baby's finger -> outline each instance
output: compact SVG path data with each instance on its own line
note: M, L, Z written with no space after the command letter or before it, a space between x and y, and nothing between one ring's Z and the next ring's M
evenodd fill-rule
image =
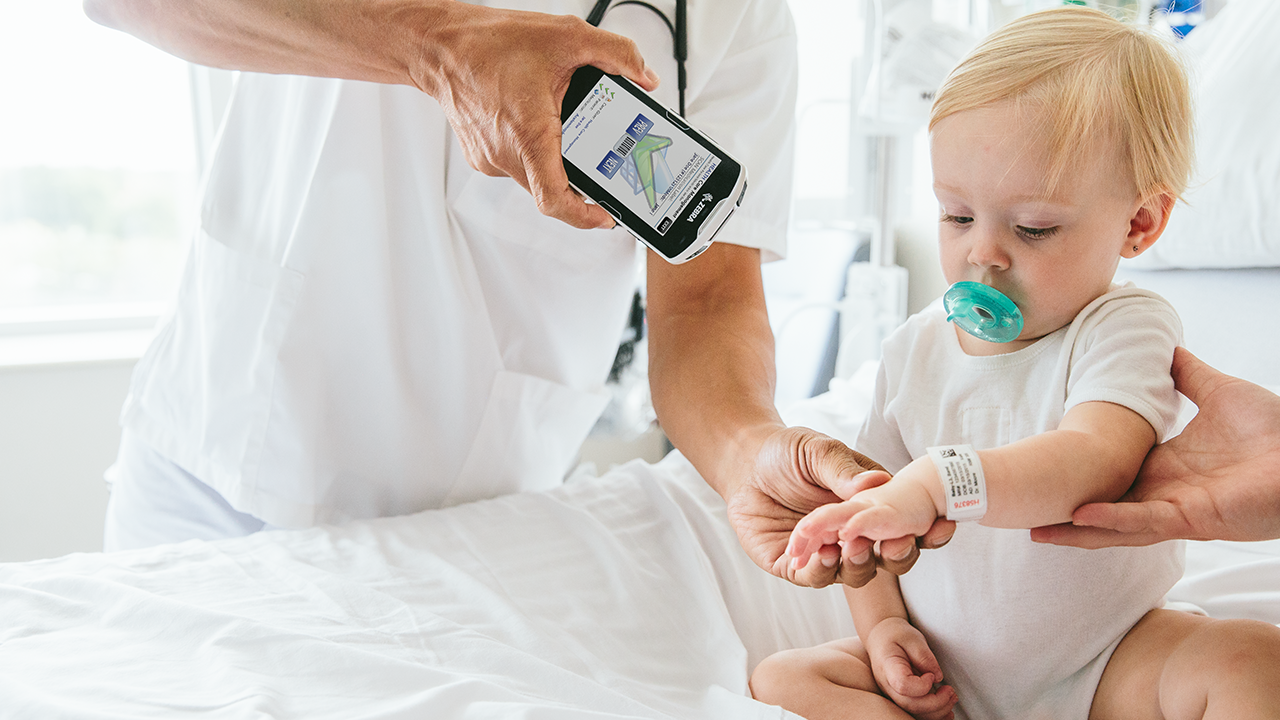
M793 531L785 552L786 556L790 558L790 566L794 569L800 569L806 567L816 554L820 552L823 547L830 546L836 546L837 539L834 534L823 536L804 535L797 526Z
M893 508L881 505L868 507L851 516L837 532L837 536L841 541L848 542L859 537L875 540L892 539L908 534L900 527L899 515Z
M894 699L896 703L918 720L947 720L953 717L953 710L958 698L953 688L944 685L939 687L934 691L922 697Z
M825 545L836 545L839 539L839 529L861 506L846 502L824 505L812 511L797 523L791 534L786 553L793 558L807 558Z
M924 637L917 635L910 638L904 638L900 645L906 653L915 671L921 675L932 675L934 683L942 681L943 673L939 663Z
M900 695L911 698L923 698L931 693L937 680L932 674L927 673L923 675L914 675L908 674L900 676L897 680L891 680L891 687Z
M885 677L890 689L896 693L905 697L914 698L923 697L932 691L935 680L931 674L917 675L906 657L898 656L885 658L883 666Z

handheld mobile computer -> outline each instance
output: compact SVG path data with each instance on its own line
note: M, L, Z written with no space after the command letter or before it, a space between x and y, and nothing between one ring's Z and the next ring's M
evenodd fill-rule
M669 262L679 265L702 253L741 201L746 189L746 169L705 136L690 127L678 113L663 107L630 81L586 65L574 73L562 104L562 158L571 186L603 208L630 233Z

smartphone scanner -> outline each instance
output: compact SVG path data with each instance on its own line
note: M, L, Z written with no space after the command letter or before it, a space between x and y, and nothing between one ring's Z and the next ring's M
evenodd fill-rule
M562 158L571 186L606 210L620 225L669 262L683 263L702 253L741 202L747 185L746 169L703 134L694 129L676 112L662 106L636 85L622 77L611 75L591 66L584 66L574 73L562 105Z

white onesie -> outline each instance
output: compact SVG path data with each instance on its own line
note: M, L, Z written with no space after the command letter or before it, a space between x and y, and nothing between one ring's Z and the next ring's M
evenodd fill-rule
M1032 543L1027 530L990 529L976 523L961 523L952 541L942 549L923 553L916 566L899 581L911 622L925 634L959 700L957 720L1085 719L1107 660L1127 631L1149 610L1161 606L1165 594L1183 573L1183 543L1171 542L1148 547L1083 550ZM965 355L938 302L918 314L886 340L873 407L855 446L894 473L935 445L968 443L981 451L1056 429L1067 410L1083 402L1104 401L1126 406L1148 419L1161 442L1177 418L1180 402L1169 373L1174 346L1181 342L1181 323L1175 311L1160 296L1125 285L1093 301L1069 325L1014 353L985 357Z

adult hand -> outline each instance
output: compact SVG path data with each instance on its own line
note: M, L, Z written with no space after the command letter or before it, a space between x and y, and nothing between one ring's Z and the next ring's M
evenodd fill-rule
M764 299L759 250L727 243L715 243L697 261L674 266L650 254L648 274L649 377L654 405L665 433L727 503L730 520L750 557L764 569L800 585L822 587L837 582L860 588L875 575L877 564L871 553L847 553L843 561L839 545L826 546L805 568L792 567L785 551L796 523L815 508L853 496L856 491L881 484L889 477L878 465L834 439L805 428L785 428L774 404L774 346ZM910 568L918 554L914 538L905 539L883 556L882 565L898 575ZM870 468L882 472L864 474Z
M956 523L939 516L923 536L908 536L877 542L874 547L878 565L896 575L902 575L912 567L918 558L920 549L936 549L946 545L954 535ZM836 489L844 500L850 499L854 493L880 486L889 481L892 477L888 472L881 470L867 472L855 478L856 482ZM845 554L860 552L864 546L853 544L845 544Z
M659 81L630 39L591 26L579 18L451 3L453 10L443 14L421 49L421 62L409 70L416 84L440 103L472 168L491 176L510 176L532 194L540 212L579 228L612 227L615 222L601 207L586 203L570 187L561 160L561 104L573 72L582 65L593 65L609 73L625 76L646 90L655 90Z
M491 176L511 176L532 194L541 212L580 228L612 227L613 221L601 207L587 204L570 189L560 156L560 105L573 72L587 63L630 79L648 91L659 84L630 39L592 27L579 18L483 7L453 0L414 0L408 3L380 4L357 0L193 0L177 3L160 3L149 0L84 0L85 13L98 23L130 33L166 51L193 62L228 69L414 85L440 103L472 167Z
M1032 529L1032 539L1041 542L1087 548L1148 545L1171 539L1214 539L1248 541L1280 538L1280 397L1257 385L1218 372L1181 347L1175 350L1172 371L1177 389L1198 406L1198 413L1181 434L1151 450L1133 486L1118 503L1085 504L1073 513L1072 523Z
M878 565L896 574L907 572L919 554L913 537L901 539L896 546L908 548L905 553L899 552L891 559L877 559L869 544L853 552L842 553L839 545L826 545L815 553L818 562L808 562L801 568L785 553L792 531L799 520L816 508L851 496L860 490L882 484L888 476L878 464L836 440L806 428L795 427L778 430L765 441L757 457L752 475L730 492L727 498L729 518L748 554L763 568L798 585L822 588L836 582L859 588L874 578ZM931 531L930 543L937 540Z

